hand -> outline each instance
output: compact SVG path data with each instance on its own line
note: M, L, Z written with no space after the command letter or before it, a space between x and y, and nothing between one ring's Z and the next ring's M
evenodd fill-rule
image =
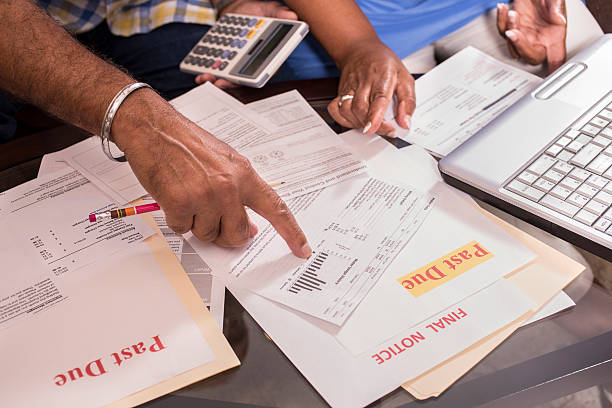
M225 7L222 11L221 16L227 13L235 13L240 14L293 20L297 20L297 14L281 3L274 1L250 0L238 0ZM200 74L195 78L195 82L199 84L207 82L211 82L216 86L220 88L233 88L239 86L225 79L217 79L213 74Z
M500 34L507 39L510 51L515 58L523 57L529 64L537 65L547 61L549 73L555 70L564 63L566 55L565 41L567 28L567 24L564 0L515 0L513 4L514 9L509 11L506 4L498 4L497 24Z
M191 230L196 237L203 241L229 247L242 246L258 232L246 213L245 205L268 220L284 239L296 256L307 257L312 253L305 236L287 206L268 184L257 175L247 159L230 147L182 116L153 91L143 90L128 97L118 112L113 124L112 137L125 154L137 178L164 210L168 226L181 235Z
M340 67L341 75L338 95L328 106L328 110L331 115L340 125L350 128L362 128L365 134L377 134L390 137L395 137L395 127L389 122L384 120L384 115L395 94L397 101L396 120L401 127L409 129L412 115L415 108L414 79L396 55L382 43L378 40L365 44L357 44L344 60ZM354 99L348 99L339 104L342 95L353 95Z

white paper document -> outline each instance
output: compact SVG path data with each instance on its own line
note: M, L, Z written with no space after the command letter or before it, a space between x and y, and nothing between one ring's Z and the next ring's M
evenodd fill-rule
M318 319L308 319L289 308L261 297L243 288L234 287L231 283L226 284L231 292L329 404L335 408L345 408L364 407L419 375L467 348L487 335L520 317L534 306L533 301L505 280L501 280L490 287L435 315L417 326L409 328L383 342L372 347L359 356L355 356L340 344L334 336L321 330ZM416 311L390 310L386 312L400 320L408 313Z
M131 218L113 219L95 223L91 223L88 218L88 214L117 208L116 204L102 194L84 177L77 171L67 167L62 170L38 178L7 191L0 200L2 231L12 231L1 235L6 239L18 240L23 248L28 248L30 254L44 264L49 272L56 276L73 271L83 266L108 256L153 234L152 229L142 220L136 217Z
M271 132L264 143L258 143L250 146L243 152L250 160L260 176L266 181L281 181L284 183L274 189L282 198L291 198L332 184L362 173L366 169L366 164L353 155L348 147L297 91L293 90L289 92L254 102L246 105Z
M119 162L111 160L104 154L101 147L100 138L95 135L85 140L54 154L55 160L62 160L78 171L93 183L98 188L110 197L119 205L123 206L134 200L138 199L147 193L138 180L127 162ZM112 145L115 149L114 156L121 156L122 154L117 148Z
M443 157L460 145L510 106L532 90L543 80L539 77L501 62L472 47L467 47L430 71L415 82L417 106L412 118L412 124L410 130L405 130L395 123L397 130L396 135L406 141L423 147L436 156ZM385 116L387 120L394 121L395 104L391 104Z
M406 245L423 222L434 205L435 198L404 186L369 177L365 175L289 201L288 206L304 228L313 249L313 255L307 260L299 259L290 253L285 243L269 224L260 218L253 218L261 230L248 247L230 250L199 242L192 236L189 241L212 265L213 271L224 279L228 279L259 294L308 314L338 325L343 323Z
M11 367L11 374L3 376L0 397L0 406L18 408L45 406L76 408L104 406L138 391L154 385L215 359L213 352L145 243L137 243L98 262L83 267L74 274L63 275L55 280L64 299L42 313L34 311L24 316L19 323L0 329L0 367ZM32 275L34 270L26 269L32 264L20 256L8 259L3 255L3 285L7 278L22 274ZM25 399L24 392L30 392Z

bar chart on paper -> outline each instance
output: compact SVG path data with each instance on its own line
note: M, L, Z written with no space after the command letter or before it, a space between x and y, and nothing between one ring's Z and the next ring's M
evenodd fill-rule
M372 178L355 187L354 192L339 215L326 225L318 240L313 242L313 253L307 261L261 289L256 290L259 294L334 324L341 325L353 311L408 242L420 226L431 209L435 199L404 187Z

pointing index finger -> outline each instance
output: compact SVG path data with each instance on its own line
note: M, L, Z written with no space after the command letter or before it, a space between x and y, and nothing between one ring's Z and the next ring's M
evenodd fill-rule
M306 258L310 256L312 252L311 248L304 233L298 224L290 210L286 204L270 186L262 180L259 176L255 175L255 179L250 183L250 187L245 198L245 204L263 217L267 219L286 242L293 253L297 256L302 258Z

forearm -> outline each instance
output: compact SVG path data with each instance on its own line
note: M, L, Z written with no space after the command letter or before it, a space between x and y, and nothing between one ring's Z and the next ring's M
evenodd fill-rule
M99 133L101 124L108 105L117 92L124 86L135 81L130 76L94 55L79 43L36 6L27 0L12 0L0 2L0 56L0 87L19 98L45 110L61 119L94 133ZM156 97L155 93L149 92L150 97Z
M298 14L299 18L309 24L311 31L341 70L347 56L355 46L359 46L365 42L380 42L378 36L370 23L357 4L352 0L286 0L285 3Z

